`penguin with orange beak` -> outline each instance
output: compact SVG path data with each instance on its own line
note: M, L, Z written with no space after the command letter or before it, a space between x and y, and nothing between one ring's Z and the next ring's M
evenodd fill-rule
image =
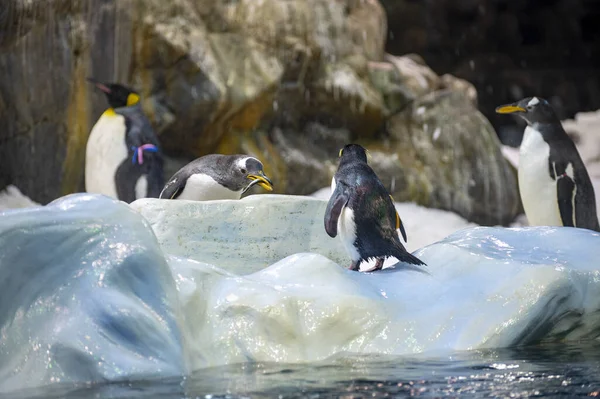
M512 104L497 107L496 112L502 114L514 114L525 120L527 124L520 148L520 157L518 169L518 178L520 194L526 215L530 224L534 226L568 226L600 231L597 215L595 195L593 186L585 166L575 145L562 126L554 110L547 100L537 97L529 97Z

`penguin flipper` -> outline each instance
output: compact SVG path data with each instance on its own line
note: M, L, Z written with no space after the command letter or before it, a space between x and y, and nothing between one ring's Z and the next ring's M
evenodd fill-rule
M136 200L136 193L135 186L138 179L142 174L140 170L133 165L127 160L123 161L117 169L114 177L117 194L118 199L127 203L130 203Z
M572 227L576 227L575 201L576 185L575 181L568 176L560 176L557 180L557 197L559 210L563 226Z
M155 155L157 154L150 153L148 158L148 172L147 176L148 180L148 198L159 198L161 192L164 186L163 161L161 157Z
M392 195L388 195L392 201L392 205L394 209L396 220L396 230L400 229L401 234L405 242L407 243L407 237L404 226L398 213L395 207L394 202Z
M327 234L331 237L337 237L337 226L340 215L343 208L348 202L348 196L343 184L337 184L335 189L328 203L325 213L324 223Z
M183 179L182 177L175 175L164 187L160 193L158 199L176 199L183 191L185 187L187 179Z
M575 202L575 196L577 187L573 177L573 166L571 163L564 161L553 162L549 160L550 171L550 175L556 181L557 195L557 201L560 215L563 226L572 227L576 227Z

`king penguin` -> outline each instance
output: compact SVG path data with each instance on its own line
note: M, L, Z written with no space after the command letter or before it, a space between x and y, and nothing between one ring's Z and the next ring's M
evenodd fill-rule
M105 93L110 107L101 116L92 129L86 147L85 184L87 192L103 194L130 203L139 198L150 197L157 198L164 184L163 169L163 161L158 139L141 107L139 94L130 88L116 83L102 83L88 78L98 89Z
M597 215L594 189L585 166L575 145L563 128L551 105L544 99L537 97L529 97L515 103L498 107L495 112L502 114L515 114L523 118L527 123L520 149L520 157L518 169L518 178L520 194L526 215L531 226L568 226L600 231Z
M231 199L238 199L253 186L257 184L267 191L273 191L273 185L270 179L264 174L263 165L257 158L246 155L233 155L211 154L199 158L189 163L174 174L169 180L160 194L160 199L180 199L200 201Z
M331 237L336 237L338 233L352 261L349 269L357 271L362 261L376 258L376 265L368 271L380 270L386 257L392 256L403 262L416 265L425 265L425 263L406 251L399 238L398 229L406 243L406 233L402 222L395 208L393 200L375 173L368 164L366 151L362 146L355 144L348 144L339 151L339 163L338 168L332 180L332 194L329 200L325 213L324 223L327 234Z

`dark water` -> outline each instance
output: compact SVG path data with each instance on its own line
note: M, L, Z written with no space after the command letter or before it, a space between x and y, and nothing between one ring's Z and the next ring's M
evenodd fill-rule
M62 386L10 395L11 398L248 398L324 398L328 397L357 398L405 397L414 396L429 398L440 397L591 397L600 396L600 343L581 345L556 345L522 349L474 351L409 357L353 356L341 357L317 364L299 365L265 363L237 365L202 370L185 379L113 383L90 386Z

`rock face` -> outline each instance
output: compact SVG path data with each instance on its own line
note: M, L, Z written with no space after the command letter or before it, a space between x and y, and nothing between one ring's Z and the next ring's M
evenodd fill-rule
M479 106L483 113L491 121L506 144L519 145L524 126L519 118L506 118L493 112L497 105L512 102L527 96L537 95L547 98L554 106L562 119L571 118L578 112L600 109L600 76L597 71L600 66L600 47L597 42L600 37L600 2L591 0L520 1L516 0L436 0L422 1L400 0L380 0L387 12L390 32L385 50L397 54L412 52L420 54L434 70L440 73L451 73L474 84L479 94Z
M386 15L378 1L282 0L241 0L236 2L205 0L137 0L128 2L64 0L46 3L11 0L0 5L0 17L7 32L1 44L0 67L12 77L0 82L0 187L11 183L42 204L63 194L83 190L83 171L87 134L106 105L104 97L84 81L86 76L133 85L142 93L143 104L168 154L181 162L212 152L253 154L264 160L266 172L274 179L276 193L307 194L330 184L339 148L352 140L373 150L375 168L398 201L412 200L424 205L457 211L467 219L483 224L506 224L517 214L519 204L515 179L507 162L502 159L492 130L473 105L477 95L470 84L450 76L439 77L416 56L394 57L384 53L387 28ZM433 110L428 119L408 117L425 101ZM443 138L436 145L429 135L441 129ZM408 143L421 142L418 149ZM439 170L440 161L447 170ZM423 151L434 151L425 157Z

